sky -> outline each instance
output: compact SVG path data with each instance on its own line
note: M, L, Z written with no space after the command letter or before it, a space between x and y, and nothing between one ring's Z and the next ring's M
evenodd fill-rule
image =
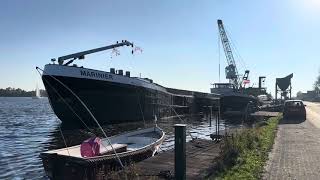
M12 87L32 90L38 85L43 89L43 84L39 75L35 69L36 65L43 68L53 58L77 52L107 45L125 39L142 48L144 52L131 55L131 49L119 47L120 55L111 58L111 51L88 55L84 61L76 63L88 68L108 71L111 67L131 71L132 75L151 78L157 83L167 87L208 92L212 83L219 82L219 58L221 65L221 82L226 82L224 68L227 64L222 48L219 54L217 19L222 19L228 32L229 37L236 48L235 58L240 74L246 69L250 69L251 86L257 86L259 76L266 76L266 86L268 92L274 93L276 77L283 77L291 73L295 74L292 80L293 92L310 90L319 72L320 66L319 56L320 26L320 0L263 0L255 1L241 0L202 0L198 1L190 0L126 0L103 0L99 1L73 0L66 1L60 0L51 1L37 0L1 0L0 5L0 88Z

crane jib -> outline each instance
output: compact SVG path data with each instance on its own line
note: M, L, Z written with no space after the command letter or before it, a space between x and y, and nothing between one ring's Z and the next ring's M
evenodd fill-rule
M229 40L226 33L222 20L217 20L218 25L219 33L225 54L228 65L225 69L226 78L230 80L232 84L234 84L235 87L241 87L240 77L239 76L237 68L232 51ZM249 70L246 70L244 76L243 75L243 80L248 80L248 78Z
M235 86L238 87L238 80L239 76L237 70L236 63L235 63L231 48L226 32L223 25L222 20L218 20L218 27L221 40L225 54L227 61L228 65L225 70L226 70L226 78L232 81Z
M98 48L93 49L80 52L71 54L64 56L59 57L58 60L59 63L63 63L63 61L67 60L84 59L84 56L90 54L115 48L123 46L132 46L133 48L133 43L130 42L126 40L121 41L123 42L118 43L118 42L114 44Z

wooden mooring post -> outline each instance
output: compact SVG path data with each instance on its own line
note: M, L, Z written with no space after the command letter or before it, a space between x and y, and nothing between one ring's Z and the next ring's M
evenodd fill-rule
M212 116L211 118L212 114L210 110L209 119L209 127L213 126L212 125L212 121L211 123L212 118Z
M184 124L176 124L174 125L175 133L175 146L174 153L175 151L174 157L175 163L174 161L175 171L175 179L178 180L185 180L186 178L186 125Z
M205 113L206 117L207 117L209 113L209 119L208 117L209 123L209 127L213 127L212 126L213 111L212 110L213 106L203 106Z

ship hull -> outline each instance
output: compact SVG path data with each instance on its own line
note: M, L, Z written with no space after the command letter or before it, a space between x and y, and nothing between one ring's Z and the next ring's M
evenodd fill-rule
M80 79L69 77L57 77L43 76L43 80L49 97L52 108L59 119L68 124L81 123L81 120L87 124L91 124L95 123L91 116L75 95L81 99L97 120L101 123L113 124L128 121L143 119L142 115L143 109L142 101L140 106L138 102L142 100L143 89L132 87L125 85L107 82L101 82L96 80ZM64 84L74 92L73 94L56 80L56 79ZM149 113L144 113L145 118L151 118Z
M54 112L61 121L65 124L90 126L97 124L89 112L90 111L97 121L102 124L115 124L134 121L153 120L155 115L159 118L192 113L191 109L194 97L186 95L177 95L167 92L165 88L159 87L152 84L142 84L137 79L126 77L118 77L118 75L108 73L104 75L102 80L95 70L90 70L82 68L67 67L60 67L56 65L47 65L42 76L42 79L48 95L50 104ZM86 77L75 75L77 71L87 71L87 74L81 74ZM68 68L70 68L70 73L64 71ZM124 83L124 78L131 80ZM105 76L111 79L106 81ZM95 76L92 72L96 73ZM90 110L88 111L85 106Z
M242 120L249 112L249 114L257 110L257 99L253 97L247 95L241 94L237 94L235 93L234 95L228 94L230 95L223 95L220 97L220 101L221 113L223 119L230 119L237 120L235 119Z
M220 94L220 101L221 113L224 119L225 118L237 118L243 116L247 113L251 111L254 111L257 106L257 98L248 95L237 91L237 90L233 88L232 84L228 83L216 83L215 85L214 83L214 88L211 88L211 93L215 93Z
M247 97L243 96L236 96L229 95L231 96L222 96L220 101L221 103L221 110L222 114L227 115L229 114L234 116L234 115L238 114L239 115L243 115L246 111L248 104L251 103L255 105L256 105L257 101L256 99L248 96ZM232 113L232 112L236 112L237 113Z

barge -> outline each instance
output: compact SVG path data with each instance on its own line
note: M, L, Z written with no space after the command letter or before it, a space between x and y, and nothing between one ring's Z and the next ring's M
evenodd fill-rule
M160 85L148 78L132 77L129 71L117 70L111 67L109 72L80 67L75 64L72 64L74 60L83 59L85 55L122 46L133 46L133 44L127 41L122 42L107 46L60 57L58 59L58 64L55 64L56 59L52 59L53 63L45 65L42 76L43 83L48 94L50 104L54 112L63 123L72 125L81 124L91 125L95 123L88 112L79 100L83 101L92 113L101 124L113 124L144 120L153 120L155 115L159 118L188 114L196 114L200 112L203 106L213 106L217 105L218 96L214 94L168 88Z
M220 96L220 101L221 113L223 117L241 117L246 113L247 113L248 109L247 109L249 105L255 105L253 106L257 108L258 102L257 98L251 95L246 94L242 91L246 89L239 89L235 88L233 84L229 83L215 83L211 89L211 93L219 94Z

